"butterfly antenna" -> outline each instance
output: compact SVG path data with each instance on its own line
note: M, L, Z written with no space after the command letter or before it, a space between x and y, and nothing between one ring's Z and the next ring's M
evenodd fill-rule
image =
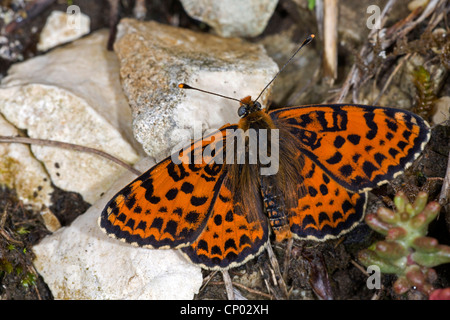
M209 94L217 96L228 99L240 102L240 101L241 100L230 97L219 94L212 92L197 88L189 86L189 85L183 83L179 83L181 84L178 84L178 87L182 89L190 89L198 91Z
M316 35L312 34L306 38L300 46L289 59L277 73L272 79L264 88L259 95L254 101L255 102L260 98L262 94L271 84L284 69L291 61L296 55L303 47L311 42L315 37L315 36Z

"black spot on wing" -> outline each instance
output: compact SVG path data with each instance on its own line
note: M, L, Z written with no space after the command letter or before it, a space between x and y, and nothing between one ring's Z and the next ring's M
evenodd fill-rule
M152 223L150 227L150 228L154 228L160 231L164 222L165 221L161 218L155 218Z
M369 179L371 179L373 172L377 170L377 167L372 163L368 161L365 161L363 164L362 168L364 172Z
M132 209L136 202L136 198L135 195L134 195L127 197L124 203L125 203L125 206L130 210Z
M194 188L194 187L191 183L187 182L184 182L181 187L181 191L185 193L185 194L189 194L193 192Z
M185 217L185 221L189 223L193 223L194 224L198 222L200 214L198 212L194 211L191 211L187 213Z
M167 192L165 196L167 200L170 200L168 201L174 200L178 193L178 189L177 188L173 188L171 189Z
M374 158L378 165L381 166L382 162L384 162L382 161L388 158L384 155L380 153L376 153L374 156Z
M342 147L345 142L345 139L341 136L338 135L335 139L334 142L334 146L339 149L340 148Z
M351 134L347 136L347 139L354 145L358 145L360 141L361 137L359 135L353 134Z
M325 161L330 164L335 164L339 163L342 159L342 154L340 152L336 151L334 155L330 158Z
M208 198L209 197L200 197L192 196L190 200L190 203L194 206L201 206L207 202Z
M399 141L397 145L398 146L400 150L404 150L409 144L408 142L403 141Z
M374 139L376 136L378 131L378 127L376 123L374 121L375 114L372 112L366 112L364 115L367 127L370 129L366 134L366 138L370 140Z
M398 126L395 122L390 120L391 119L386 118L385 121L387 125L387 126L391 131L396 132L398 130Z
M390 148L388 152L394 159L397 155L398 153L399 155L399 151L393 148Z
M351 176L354 170L352 167L353 166L346 164L348 165L343 165L343 166L339 168L339 172L343 175L341 176L347 177Z
M222 224L222 216L220 215L215 215L214 218L214 220L213 220L216 225L219 226Z

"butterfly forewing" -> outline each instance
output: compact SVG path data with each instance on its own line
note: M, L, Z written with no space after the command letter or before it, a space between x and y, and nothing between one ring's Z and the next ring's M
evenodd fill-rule
M302 107L293 107L272 111L270 115L278 125L283 125L291 131L294 136L298 137L303 153L312 160L337 182L345 188L354 192L361 192L366 191L393 178L400 173L417 158L429 139L430 131L428 124L420 117L404 110L358 105L314 105Z
M203 230L210 215L217 194L223 178L223 164L216 163L213 157L200 157L200 163L195 163L195 155L201 154L214 140L206 137L185 148L179 153L178 161L172 161L173 157L169 157L158 164L136 179L116 195L107 205L102 213L99 226L109 235L129 243L145 247L156 248L174 248L186 246L195 241ZM234 127L227 126L213 134L225 140L226 129Z

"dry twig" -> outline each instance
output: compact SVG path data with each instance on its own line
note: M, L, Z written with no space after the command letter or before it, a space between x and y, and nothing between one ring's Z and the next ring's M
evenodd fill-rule
M283 279L285 282L286 284L287 280L288 273L290 262L292 249L293 243L294 242L293 238L289 238L289 239L287 242L285 256L284 266L283 275Z
M450 152L449 155L446 172L444 180L439 197L439 203L445 207L448 215L449 213L450 215L450 203L448 202L450 197Z
M280 269L277 258L276 257L274 253L270 244L266 247L266 249L268 253L270 263L273 269L274 275L274 283L279 285L285 297L288 297L288 290L282 275L281 274Z
M249 292L250 293L262 296L269 299L273 299L273 296L267 293L265 293L261 291L250 288L242 284L236 282L232 282L232 285L243 289ZM210 284L213 285L223 285L226 283L222 281L211 281Z
M364 268L355 261L353 260L349 261L360 271L367 277L369 277L370 276ZM379 292L383 290L384 288L382 284L380 288L380 289L374 293L374 294L371 299L372 300L379 300Z
M105 158L125 168L138 176L142 173L131 166L119 159L103 151L97 149L65 142L43 139L39 139L24 137L0 136L0 143L12 143L31 144L35 145L56 147L71 150L75 150L77 151L91 153Z
M326 82L331 86L334 82L337 77L338 43L338 0L324 0L324 13L323 30L324 34L323 38L324 40L324 44L323 67L323 76Z
M222 273L226 291L228 299L229 300L235 300L235 294L234 294L232 281L229 274L227 270L223 270Z

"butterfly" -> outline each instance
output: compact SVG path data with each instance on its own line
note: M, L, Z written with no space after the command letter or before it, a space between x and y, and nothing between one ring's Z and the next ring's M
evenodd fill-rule
M100 228L110 236L139 247L159 249L178 249L193 263L207 269L224 270L242 265L262 252L273 234L276 242L292 238L322 241L339 237L352 229L363 219L366 208L368 190L387 182L403 172L421 153L430 137L430 127L422 118L406 110L353 104L310 105L283 108L269 111L249 96L239 100L239 123L225 125L216 131L194 142L155 165L120 191L108 202L99 219ZM256 147L264 146L266 157L253 157ZM188 89L193 89L185 84L179 86Z

